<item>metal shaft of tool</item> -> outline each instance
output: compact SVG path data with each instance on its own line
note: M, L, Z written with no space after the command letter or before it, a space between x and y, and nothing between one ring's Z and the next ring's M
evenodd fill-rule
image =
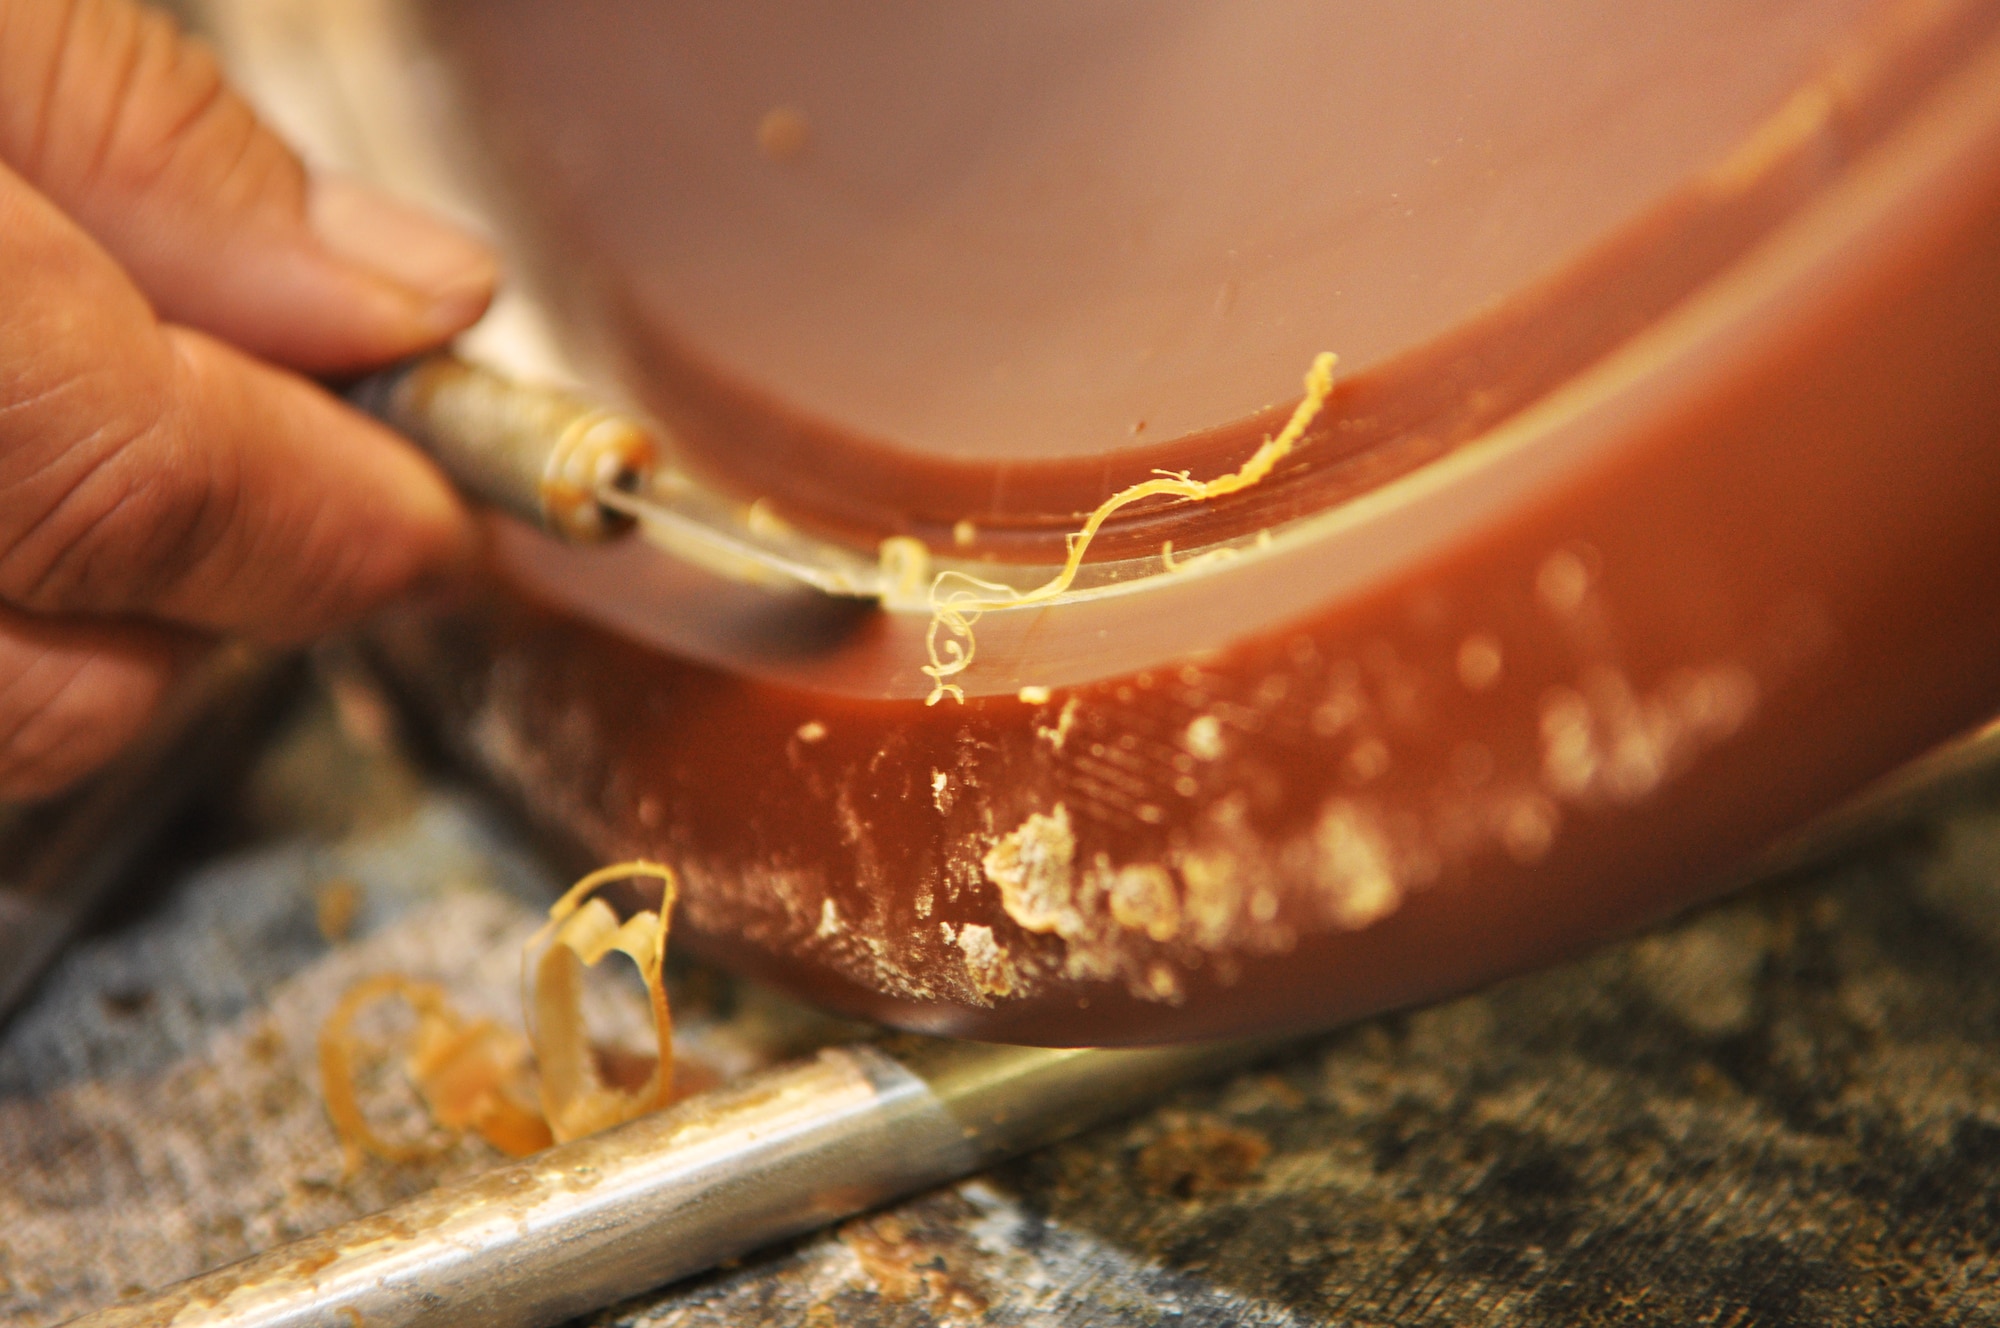
M804 586L841 597L878 598L883 578L875 556L801 534L741 503L731 502L662 463L661 445L649 428L633 416L563 389L521 381L439 351L362 378L346 390L347 400L420 446L464 492L570 543L592 544L623 536L643 520L650 542L685 561L731 580L784 590Z
M1265 1048L1251 1045L1137 1051L1036 1049L908 1040L889 1047L851 1045L760 1074L602 1134L577 1140L239 1263L73 1321L91 1328L172 1323L179 1328L290 1328L307 1325L480 1325L484 1328L539 1328L676 1280L734 1256L938 1183L1138 1107L1179 1082L1246 1060Z
M464 489L493 505L572 542L591 543L618 535L632 527L630 519L601 505L599 492L644 488L657 459L657 445L649 430L630 416L554 387L523 383L441 351L362 379L347 390L348 400L419 444Z

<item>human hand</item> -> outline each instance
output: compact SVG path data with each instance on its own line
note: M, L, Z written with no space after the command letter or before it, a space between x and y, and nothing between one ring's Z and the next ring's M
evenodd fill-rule
M104 762L145 725L178 666L214 635L293 643L339 626L412 585L448 576L473 556L471 519L439 473L413 449L300 376L357 371L437 344L477 319L491 296L495 263L479 242L344 182L314 179L223 82L210 54L131 0L0 0L0 598L0 799L52 792Z

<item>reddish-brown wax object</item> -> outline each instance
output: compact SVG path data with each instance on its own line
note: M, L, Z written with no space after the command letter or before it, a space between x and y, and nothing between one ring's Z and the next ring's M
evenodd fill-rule
M1733 862L2000 701L2000 5L1662 8L1549 7L1543 23L1481 36L1475 7L1437 6L1421 31L1375 12L1313 7L1293 50L1233 7L1100 22L1009 9L873 32L875 56L812 17L751 34L712 14L599 3L492 22L445 6L440 28L470 90L538 174L533 213L547 272L571 263L570 317L602 338L715 474L824 529L948 539L955 512L997 556L1030 550L1152 464L1220 474L1248 454L1315 349L1346 351L1352 368L1294 464L1237 501L1136 513L1108 538L1122 552L1270 528L1269 546L1088 602L987 614L963 704L926 706L922 615L871 614L715 584L638 546L597 554L505 535L495 598L452 619L410 620L384 634L387 655L493 775L595 857L664 857L685 876L678 937L805 995L917 1029L1038 1042L1133 1042L1317 1025L1476 984L1683 907ZM944 151L849 142L896 72L926 71ZM1336 50L1404 73L1355 96L1307 76ZM766 96L802 119L795 153L760 155L749 105ZM1201 315L1190 292L1247 262L1234 304ZM1019 352L1010 389L971 371L996 336ZM550 73L595 50L609 72L589 88ZM716 91L752 66L789 74L793 87ZM639 51L675 70L645 110ZM646 156L596 162L651 136L688 186ZM1116 244L1091 229L1111 216L1157 237ZM1141 446L1121 419L1138 411L1165 437ZM758 172L819 170L805 185L761 184ZM1359 259L1387 270L1356 308ZM977 270L931 290L942 256ZM1197 195L1175 169L1190 162L1218 185Z

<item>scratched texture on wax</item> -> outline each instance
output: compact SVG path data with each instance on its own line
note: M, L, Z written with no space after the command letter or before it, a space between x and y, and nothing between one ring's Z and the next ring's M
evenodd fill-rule
M599 1322L656 1328L734 1325L1129 1324L2000 1324L2000 775L1990 771L1835 858L1583 960L1424 1011L1379 1018L1050 1151L607 1312ZM311 1075L313 1031L348 981L388 967L447 982L467 1009L510 1014L517 944L557 882L477 799L420 776L372 739L367 704L336 687L305 710L234 803L115 920L77 947L0 1039L0 1327L31 1328L239 1257L491 1164L492 1154L465 1144L422 1166L343 1172ZM677 973L688 1055L729 1074L851 1032L696 968Z

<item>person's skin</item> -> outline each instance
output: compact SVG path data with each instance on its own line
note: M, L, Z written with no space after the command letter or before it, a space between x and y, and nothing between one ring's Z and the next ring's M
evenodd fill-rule
M334 629L411 587L447 578L473 558L471 518L436 470L396 437L331 398L308 376L348 374L437 344L478 318L492 294L494 259L479 242L344 183L315 180L225 85L211 55L131 0L0 0L0 799L51 793L100 765L143 728L179 666L218 635L291 643Z

